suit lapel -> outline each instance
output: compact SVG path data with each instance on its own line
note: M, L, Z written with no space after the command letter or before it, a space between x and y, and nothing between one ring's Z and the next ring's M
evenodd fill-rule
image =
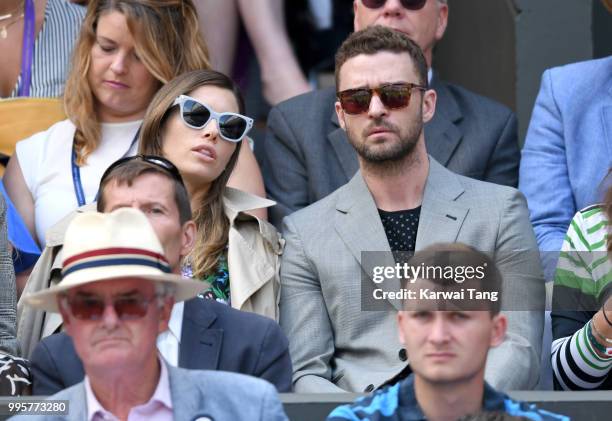
M463 118L461 110L446 84L441 81L434 75L431 88L436 91L437 95L436 111L431 121L425 125L425 130L426 146L429 154L435 158L442 166L447 166L451 157L464 135L456 124Z
M359 168L357 157L356 153L349 141L344 130L339 125L337 114L333 111L331 118L333 130L327 136L338 159L341 164L344 173L346 177L346 181L350 180L355 174Z
M366 274L373 274L374 266L394 266L395 262L375 203L372 196L365 183L360 171L354 176L348 184L343 187L336 204L335 229L353 256L359 263ZM389 279L376 287L388 291L397 291L401 287L398 279ZM362 252L384 252L380 253L362 255ZM396 301L390 303L397 305Z
M211 304L200 298L195 298L185 302L185 305L179 353L179 366L184 368L193 369L203 369L216 370L218 367L223 336L223 330L210 328L217 317L212 308Z
M457 204L456 200L465 192L456 175L443 167L433 159L430 158L430 168L423 199L416 243L416 251L420 250L432 244L440 242L456 242L460 229L470 209Z

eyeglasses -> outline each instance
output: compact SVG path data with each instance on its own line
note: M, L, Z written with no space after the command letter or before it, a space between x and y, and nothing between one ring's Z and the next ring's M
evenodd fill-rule
M108 303L104 298L96 295L82 294L77 294L71 297L65 296L62 298L61 302L65 309L69 311L71 315L80 320L92 321L96 321L101 319ZM149 299L138 293L131 293L131 294L116 296L111 299L111 303L117 316L121 320L134 320L142 318L147 314L149 304L155 300L159 296L155 295Z
M136 155L134 156L121 158L109 166L104 172L100 181L101 186L114 169L115 169L134 160L140 160L154 165L160 168L172 176L172 178L184 186L183 180L177 167L172 162L165 158L153 155Z
M344 111L348 114L360 114L368 111L373 94L376 93L379 97L384 106L390 109L396 109L406 107L409 103L412 90L415 89L425 91L426 87L411 83L399 83L395 84L390 84L382 85L376 88L361 88L344 90L336 94Z
M215 119L218 123L220 136L224 139L231 142L238 142L246 135L253 125L253 119L240 114L227 112L221 113L217 113L205 104L195 99L185 95L181 95L173 101L173 106L180 105L180 114L183 121L188 127L196 129L201 129L205 127L211 119Z
M401 4L405 9L412 10L419 10L423 8L427 1L428 0L400 0ZM376 9L380 8L384 6L387 0L362 0L363 5L368 8L372 9Z

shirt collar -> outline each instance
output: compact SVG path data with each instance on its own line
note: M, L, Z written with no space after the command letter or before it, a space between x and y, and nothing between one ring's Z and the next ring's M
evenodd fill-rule
M180 301L182 302L175 303L171 312L168 328L171 333L176 339L180 345L182 330L182 323L184 311L184 301Z
M148 402L141 406L144 406L154 402L158 402L171 410L173 409L170 388L169 377L167 367L162 358L158 355L158 360L160 364L160 377L156 388L152 396ZM84 385L86 394L87 412L87 421L93 421L97 415L101 415L103 419L109 419L113 420L117 419L114 415L102 407L92 390L89 378L86 374L84 381Z
M426 420L425 416L417 401L414 386L414 374L412 374L403 381L400 386L398 405L403 420L410 421L417 421ZM487 411L504 411L506 395L497 391L485 382L483 400L483 409Z

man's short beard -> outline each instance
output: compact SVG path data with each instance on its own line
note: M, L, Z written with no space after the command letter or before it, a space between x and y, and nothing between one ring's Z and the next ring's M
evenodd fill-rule
M412 123L408 132L402 135L398 127L382 120L375 120L369 127L365 129L360 138L353 133L350 129L346 132L351 144L355 149L361 159L372 166L390 165L402 161L414 151L423 130L423 125L420 121L420 115L418 120ZM367 132L373 127L384 127L392 131L400 136L399 141L390 145L386 148L379 150L363 141L367 136Z

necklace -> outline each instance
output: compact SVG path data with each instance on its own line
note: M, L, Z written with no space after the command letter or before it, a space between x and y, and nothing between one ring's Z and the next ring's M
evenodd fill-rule
M16 19L1 27L0 30L0 38L5 40L8 36L8 28L19 21L24 17L24 13L21 13Z
M16 15L17 12L23 8L25 1L26 0L24 0L14 9L7 14L1 15L0 16L0 21L3 21L11 18Z

